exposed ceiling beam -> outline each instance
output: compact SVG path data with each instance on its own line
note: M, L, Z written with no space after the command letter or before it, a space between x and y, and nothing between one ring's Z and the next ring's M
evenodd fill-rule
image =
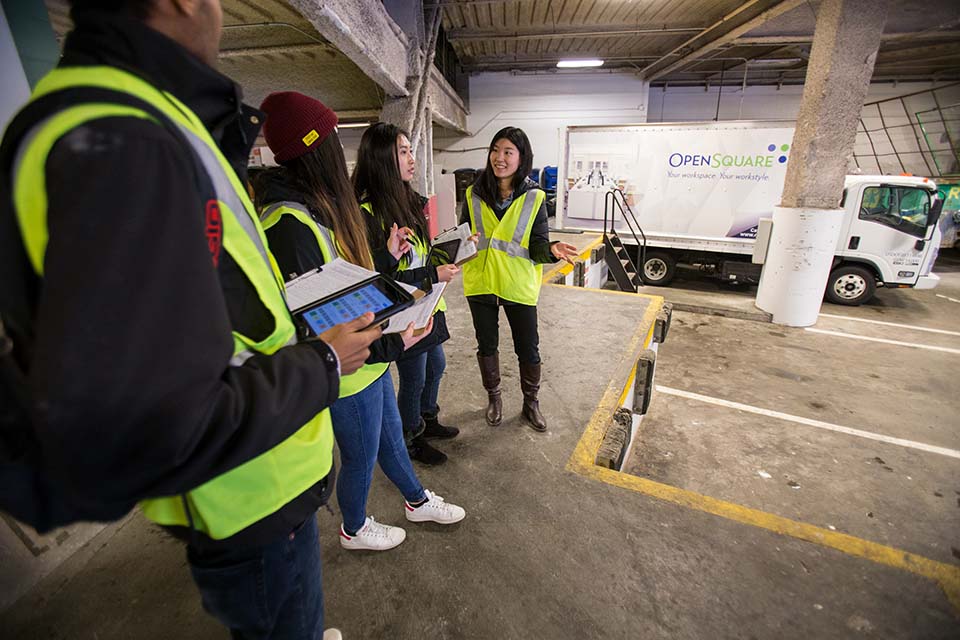
M503 4L508 0L424 0L423 5L426 7L432 7L441 6L439 7L456 6L485 5Z
M769 1L751 0L738 8L695 36L643 69L644 76L652 81L678 69L712 51L734 40L738 37L777 17L803 4L806 0L773 0ZM736 26L729 28L734 23L734 19L746 10L752 8L759 9L760 13ZM673 62L668 62L670 58L678 55L683 56ZM684 56L683 51L689 51Z
M268 55L279 54L288 54L319 51L334 51L339 53L337 49L332 45L324 43L306 43L301 44L255 47L249 47L221 50L218 56L219 59L226 59L239 57Z
M926 31L885 34L881 36L881 42L889 43L903 40L913 42L949 40L960 40L960 31L954 30L947 31ZM765 36L743 37L735 40L732 44L736 46L767 46L797 44L810 44L813 40L813 35L806 36L802 35L780 36Z
M542 54L516 55L506 59L502 56L486 56L469 59L462 64L466 71L477 71L494 67L519 68L539 66L555 66L558 61L570 57L569 53L560 53L556 54ZM621 64L639 63L656 59L658 56L601 56L605 63ZM584 54L579 57L591 57Z
M380 109L359 109L357 110L336 110L338 121L343 122L370 121L375 121L379 119L380 113Z
M381 2L358 3L353 0L288 0L289 4L309 21L320 36L333 44L389 95L400 97L409 95L406 84L409 73L408 40L387 12Z
M916 47L909 47L894 49L881 50L878 55L878 62L883 61L887 62L902 59L915 59L919 60L928 59L932 56L960 56L960 42L947 44L922 46Z
M722 77L730 77L729 74L749 77L749 72L768 71L797 71L805 68L807 58L795 54L797 50L791 47L783 47L762 57L750 58L735 58L737 63L723 69L722 73L715 70L710 70L711 75L706 79L711 82ZM683 73L694 72L693 67L713 61L725 59L712 57L702 59L690 65ZM699 73L703 73L708 70L700 70ZM789 57L774 57L786 55Z
M920 75L891 75L875 76L871 79L871 83L899 83L953 81L960 78L960 73L950 74L940 72ZM805 76L795 76L793 77L761 77L757 78L751 77L750 86L800 86L804 84ZM651 83L651 88L695 87L701 87L705 85L717 86L717 83L694 78L684 79L661 79ZM730 83L725 82L723 86L739 86L740 80Z
M468 42L492 40L539 40L578 37L603 38L623 37L634 35L659 36L673 36L686 33L699 33L703 27L677 28L665 28L653 26L644 28L624 28L623 22L613 25L586 25L578 27L534 28L521 30L499 29L473 30L469 29L455 29L445 32L448 40L460 42Z

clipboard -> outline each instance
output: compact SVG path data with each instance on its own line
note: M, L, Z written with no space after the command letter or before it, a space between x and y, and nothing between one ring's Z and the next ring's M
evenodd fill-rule
M337 324L350 321L369 311L374 313L373 325L388 322L390 318L413 305L418 296L413 295L391 279L376 272L337 259L319 268L286 283L286 300L292 315L309 335L317 336Z

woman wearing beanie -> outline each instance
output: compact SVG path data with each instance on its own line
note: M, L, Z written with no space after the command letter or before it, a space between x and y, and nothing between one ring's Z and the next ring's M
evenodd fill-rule
M364 132L359 146L357 162L353 175L354 192L366 216L368 239L373 248L378 271L396 271L393 277L399 281L420 287L424 283L450 282L460 271L456 265L431 266L428 262L430 239L423 211L427 200L415 192L410 185L415 169L415 161L408 136L395 125L377 122ZM434 314L432 334L414 347L405 351L395 362L399 376L398 403L409 454L411 458L429 465L442 464L447 456L429 444L426 439L455 437L460 432L457 428L440 425L438 399L440 380L445 368L445 359L442 343L449 338L444 312L446 305L441 300L441 308ZM396 262L387 250L391 229L396 227L403 229L412 248Z
M499 358L499 308L503 307L510 326L519 366L523 404L522 415L534 430L541 432L548 428L539 407L538 396L541 379L541 364L537 323L537 305L542 275L542 264L566 260L572 264L577 248L564 242L550 242L544 192L528 177L532 169L533 154L527 135L517 127L506 127L496 133L489 147L486 165L472 186L467 188L459 222L469 222L474 233L479 235L479 256L463 266L464 290L471 312L478 344L478 361L483 385L488 394L486 420L490 426L499 425L502 419Z
M315 269L338 256L368 269L374 266L366 236L366 228L349 181L334 112L315 99L296 92L280 92L269 95L260 107L267 115L263 133L281 168L261 173L255 186L258 205L270 248L280 268L288 277ZM335 488L343 519L339 541L345 549L387 550L400 544L406 538L404 529L385 525L366 515L367 498L376 461L405 498L404 512L408 521L451 524L465 518L465 510L422 488L413 468L403 440L401 421L387 364L423 338L413 338L411 325L403 335L389 334L371 346L371 357L358 372L341 378L340 396L330 409L342 463ZM406 249L395 227L388 246L397 258Z

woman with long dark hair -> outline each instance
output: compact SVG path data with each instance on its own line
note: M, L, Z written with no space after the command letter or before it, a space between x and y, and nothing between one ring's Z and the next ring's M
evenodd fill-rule
M434 266L428 263L430 240L424 209L427 200L415 192L410 185L416 166L408 135L395 125L379 122L369 127L362 136L353 177L354 192L366 216L368 236L379 271L395 270L394 279L417 286L450 281L460 272L456 265ZM434 324L432 334L414 347L405 351L395 362L399 376L398 403L409 454L412 459L431 465L443 464L447 456L429 444L426 440L456 437L460 430L440 424L438 398L440 380L445 368L445 357L442 345L449 337L444 312L446 305L442 303L433 317ZM390 230L396 226L403 230L412 249L401 257L398 265L387 249L391 239Z
M510 326L519 366L523 404L522 415L533 429L542 432L548 427L539 407L538 396L541 380L537 310L543 264L566 260L572 264L577 248L567 243L550 241L544 191L528 177L532 170L533 154L527 135L517 127L505 127L495 134L490 144L485 168L466 192L459 222L469 222L474 233L479 235L479 256L463 266L464 289L472 316L478 344L478 362L484 387L488 395L488 404L485 414L487 423L492 426L499 425L502 419L499 354L499 308L503 307Z
M370 269L375 265L367 241L364 218L354 197L336 127L336 114L317 100L293 91L270 94L260 107L269 116L262 131L281 168L260 175L254 189L270 248L282 272L287 278L318 268L337 257ZM335 487L343 521L340 532L340 544L347 549L389 550L402 542L406 534L402 528L384 525L366 515L366 503L376 461L404 497L406 519L415 522L431 521L449 525L464 518L465 510L424 489L416 476L403 440L402 427L388 364L427 335L414 338L412 323L404 334L388 334L370 346L371 356L358 372L341 378L339 399L330 407L334 433L341 455L341 467ZM391 227L387 248L398 258L406 248L396 227Z

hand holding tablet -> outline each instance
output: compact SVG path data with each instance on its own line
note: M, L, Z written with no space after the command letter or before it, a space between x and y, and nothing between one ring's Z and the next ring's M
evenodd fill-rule
M374 313L368 312L353 320L335 326L319 335L319 339L331 347L339 359L341 375L349 375L359 369L370 355L369 345L381 336L382 331L379 325L370 326L374 318Z

